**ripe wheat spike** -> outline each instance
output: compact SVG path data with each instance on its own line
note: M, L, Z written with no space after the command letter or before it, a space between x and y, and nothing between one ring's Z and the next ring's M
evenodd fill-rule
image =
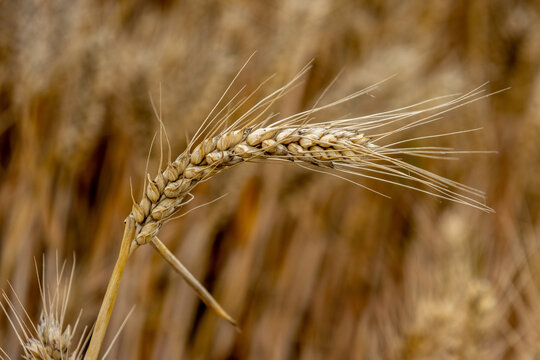
M437 147L402 147L405 142L419 139L407 139L388 144L383 141L391 136L441 119L441 115L485 96L484 90L480 87L464 95L446 99L441 97L403 108L373 115L314 123L309 122L315 114L353 99L372 90L374 86L326 105L317 107L271 122L275 115L267 113L272 104L287 93L309 68L307 66L290 82L264 98L230 125L225 125L230 116L246 99L240 101L225 114L217 113L211 120L209 115L185 151L172 161L152 179L149 175L141 202L134 202L131 214L136 221L136 245L148 244L157 234L161 226L175 214L191 197L190 193L197 184L210 178L221 171L244 162L266 160L290 161L296 164L340 176L347 174L384 181L490 212L493 211L484 203L482 192L410 164L401 158L407 156L444 158L448 155L473 152ZM430 135L423 138L439 137L460 133L460 132Z

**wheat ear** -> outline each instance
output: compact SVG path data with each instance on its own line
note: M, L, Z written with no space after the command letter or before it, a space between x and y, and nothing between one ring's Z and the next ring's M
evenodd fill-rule
M88 340L86 326L83 331L78 342L74 342L80 318L80 313L74 325L66 324L65 317L72 285L75 266L75 260L69 277L64 277L65 261L59 270L57 257L56 282L55 287L51 289L45 281L45 266L43 261L42 276L40 280L37 264L35 260L36 273L38 277L38 283L42 304L42 309L39 322L35 325L12 287L10 286L17 303L24 311L24 315L18 314L15 305L6 292L2 291L2 296L6 303L7 307L0 301L0 307L6 315L22 347L22 358L28 360L79 360L83 358L83 349ZM8 360L8 355L0 348Z
M169 160L164 170L159 172L153 179L148 175L141 201L133 203L132 210L126 221L126 227L119 258L101 308L86 358L96 360L114 302L122 272L128 257L138 246L150 243L171 266L186 279L205 303L219 315L236 326L234 321L156 236L165 222L174 218L174 214L193 197L190 192L196 186L221 171L244 162L260 160L273 160L288 161L298 165L342 177L350 181L348 175L376 179L433 195L437 197L471 206L489 212L493 211L483 203L483 194L479 191L412 165L403 160L403 156L432 157L438 158L463 152L441 147L402 147L405 142L423 138L410 139L383 144L395 135L416 127L440 120L443 114L486 96L481 87L461 96L436 98L403 108L373 115L315 123L308 123L318 113L353 99L370 91L373 86L323 106L315 106L311 109L271 122L275 115L268 113L275 101L284 96L310 68L306 67L288 83L262 99L230 125L228 123L232 115L255 94L253 93L232 104L239 94L235 95L220 111L213 113L224 99L225 93L202 124L185 151L173 161ZM424 138L447 136L463 132L430 135Z

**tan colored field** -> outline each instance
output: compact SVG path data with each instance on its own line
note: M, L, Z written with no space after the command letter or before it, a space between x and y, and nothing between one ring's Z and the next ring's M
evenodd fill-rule
M313 61L304 79L270 108L280 118L311 108L321 95L325 104L387 79L366 95L316 115L315 122L380 113L444 95L466 93L484 84L485 93L504 91L443 114L443 119L404 132L398 140L482 128L478 131L409 142L407 146L438 146L498 153L460 154L458 161L416 157L405 159L408 163L484 191L491 213L370 178L353 177L361 186L288 163L260 161L226 170L193 189L194 200L179 211L188 214L161 227L160 238L238 322L241 332L209 310L186 283L147 245L129 257L103 348L107 348L132 307L136 306L111 350L108 359L530 359L540 358L540 5L536 1L395 0L233 1L115 1L22 0L0 2L0 287L14 300L8 281L36 324L42 307L33 259L45 262L47 283L54 288L56 259L67 260L68 273L75 253L76 264L66 322L73 324L82 308L79 330L94 323L120 248L125 217L132 211L130 178L137 202L142 194L148 150L160 126L151 102L161 112L174 157L180 154L244 63L256 51L231 90L249 93L274 74L255 96L232 113L234 120ZM23 351L4 313L0 312L0 357L18 359ZM160 163L159 135L149 159L149 174L156 175ZM225 198L195 209L226 194Z

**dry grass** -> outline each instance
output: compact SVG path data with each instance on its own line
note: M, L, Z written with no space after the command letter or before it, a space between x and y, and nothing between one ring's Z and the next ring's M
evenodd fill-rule
M336 100L397 73L396 77L364 96L316 114L315 123L349 114L372 114L451 93L462 93L489 80L487 94L511 86L508 91L445 114L443 120L400 133L403 139L484 127L482 131L404 144L414 148L425 146L474 150L497 150L498 155L465 155L457 162L415 156L404 159L408 164L484 190L493 214L348 173L347 178L389 196L391 200L350 183L293 166L260 161L213 175L212 181L198 182L193 201L182 208L186 212L228 193L227 197L191 212L161 228L159 238L239 323L242 333L215 317L153 251L136 251L128 263L105 343L109 344L133 303L138 307L110 353L114 358L270 358L338 359L349 358L533 358L538 355L538 256L539 212L538 153L540 79L537 62L540 55L539 9L534 1L455 2L337 1L256 3L213 1L201 3L167 2L37 2L25 1L0 3L0 265L0 287L9 280L33 320L39 318L38 288L34 282L32 258L46 252L46 266L54 266L56 248L62 257L76 252L79 265L66 318L77 318L72 309L85 308L80 323L93 324L119 247L122 221L132 205L129 188L143 189L149 142L158 127L148 92L157 100L162 85L161 109L174 155L190 147L184 136L194 134L238 69L254 50L259 51L230 92L234 95L244 83L248 95L270 74L277 74L259 90L269 95L314 58L306 77L270 109L282 119L311 107L343 68L344 72L323 98ZM22 352L8 321L0 320L0 344L12 358ZM232 119L254 107L261 97L255 95L230 114ZM153 152L148 173L159 171L159 152ZM302 150L295 160L313 160L316 152ZM257 146L247 154L269 157L266 147ZM387 138L379 146L398 141ZM428 192L436 189L416 183Z

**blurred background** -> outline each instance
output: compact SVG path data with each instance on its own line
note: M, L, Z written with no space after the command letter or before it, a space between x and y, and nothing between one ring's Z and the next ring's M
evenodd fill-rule
M339 109L338 115L382 112L437 96L465 92L485 83L487 91L510 89L449 113L428 134L482 127L482 131L425 142L469 150L496 150L497 154L465 155L458 161L418 159L415 165L485 191L487 204L497 212L493 215L374 180L361 183L390 196L391 200L334 177L276 163L247 164L225 172L197 187L188 210L226 194L222 199L167 224L160 233L162 239L240 324L241 333L212 313L149 246L138 250L128 263L105 343L109 344L133 305L137 306L108 357L116 359L538 359L540 355L540 199L540 3L532 0L409 0L222 1L125 0L120 1L0 1L0 287L8 290L8 280L36 322L41 308L33 259L43 256L50 282L55 278L55 255L71 264L76 255L76 268L67 321L73 322L82 308L81 324L90 326L94 321L119 249L124 219L131 210L130 178L137 198L141 191L147 154L158 124L150 98L160 107L174 154L179 154L244 62L257 51L237 82L251 91L271 74L277 74L263 90L276 89L313 59L313 66L300 86L275 107L284 114L309 108L338 74L343 72L326 96L333 100L395 75L373 92ZM4 315L0 315L0 344L14 359L19 358L18 342ZM158 171L159 153L155 147L150 160L150 174Z

